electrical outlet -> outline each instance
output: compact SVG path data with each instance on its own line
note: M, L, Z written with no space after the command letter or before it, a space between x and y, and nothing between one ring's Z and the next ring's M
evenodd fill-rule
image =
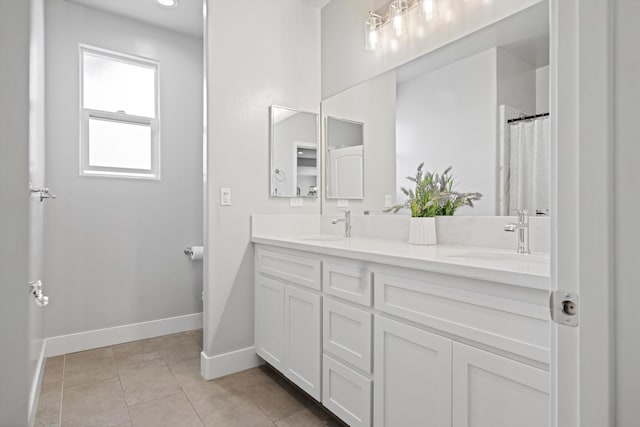
M290 198L290 207L303 207L304 201L304 199L302 198L297 197L295 198Z
M392 202L391 195L385 195L385 208L390 208L392 206Z
M229 188L220 188L220 205L223 206L231 206L231 189Z
M349 201L344 199L338 199L337 203L337 207L344 208L349 207Z

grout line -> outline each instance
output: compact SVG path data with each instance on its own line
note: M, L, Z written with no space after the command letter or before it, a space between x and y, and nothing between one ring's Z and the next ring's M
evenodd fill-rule
M61 384L60 389L60 399L59 416L59 420L58 424L62 427L62 411L63 407L64 391L64 382L66 367L66 355L64 355L63 358L63 368Z
M200 415L199 413L193 405L193 401L192 403L191 401L184 391L183 389L182 391L190 406L204 427L204 424L205 426L204 420ZM181 387L182 389L182 386Z
M119 384L120 384L123 400L126 408L130 423L133 425L133 422L129 408L129 406L126 400L126 396L125 393L124 388L121 381L120 372L115 361L115 356L114 358L114 365L117 375ZM113 347L112 350L113 352Z
M193 403L189 397L184 389L183 385L176 377L170 365L165 362L170 373L176 382L179 386L182 393L185 397L189 405L192 409L196 415L203 426L205 425L204 420L200 415L199 413L193 405ZM189 332L189 336L192 338L190 334Z

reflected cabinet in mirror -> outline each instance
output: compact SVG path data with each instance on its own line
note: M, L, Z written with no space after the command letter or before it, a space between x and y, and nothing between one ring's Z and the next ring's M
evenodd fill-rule
M326 153L326 193L328 199L362 199L364 195L364 123L328 116L326 120L325 127L327 146Z
M548 215L550 196L550 135L548 111L549 69L548 5L543 2L447 45L322 101L322 113L325 124L325 172L327 188L326 201L323 205L325 213L333 213L338 207L333 198L354 198L340 195L340 185L345 181L348 186L362 166L364 184L362 197L348 203L355 214L365 211L381 212L390 205L402 204L407 198L399 188L414 188L415 184L406 178L415 176L418 165L424 162L424 171L441 173L451 166L455 191L463 193L479 192L483 196L472 207L464 206L455 211L455 215L513 215L519 210L527 210L530 215ZM336 117L362 123L364 128L362 151L366 153L364 165L354 161L345 162L345 179L336 153L350 145L338 138L340 122Z
M270 171L271 175L270 184L270 193L272 197L317 197L318 193L319 174L318 143L318 114L300 111L290 108L272 105L270 109L270 142L271 158Z

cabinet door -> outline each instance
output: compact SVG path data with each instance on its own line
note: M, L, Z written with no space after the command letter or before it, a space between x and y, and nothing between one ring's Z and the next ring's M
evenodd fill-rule
M520 427L536 427L547 426L549 421L549 375L546 371L459 343L454 343L453 354L453 427L510 427L516 425Z
M285 285L275 280L267 278L259 274L256 275L255 302L255 333L256 351L259 356L276 368L281 371L284 369L283 359L284 351L284 293Z
M321 296L316 294L290 286L286 286L284 302L285 312L285 376L314 398L319 401L321 396Z
M400 426L441 427L451 427L451 376L452 340L376 315L374 327L375 331L374 370L374 425L378 427L389 427Z

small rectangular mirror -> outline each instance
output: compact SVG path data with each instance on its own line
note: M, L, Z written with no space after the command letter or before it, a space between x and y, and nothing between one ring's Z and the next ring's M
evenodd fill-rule
M332 199L363 199L364 195L364 123L327 116L326 121L326 164L327 198Z
M272 105L270 109L270 146L271 154L270 175L270 196L275 197L307 197L314 198L318 197L318 114Z

